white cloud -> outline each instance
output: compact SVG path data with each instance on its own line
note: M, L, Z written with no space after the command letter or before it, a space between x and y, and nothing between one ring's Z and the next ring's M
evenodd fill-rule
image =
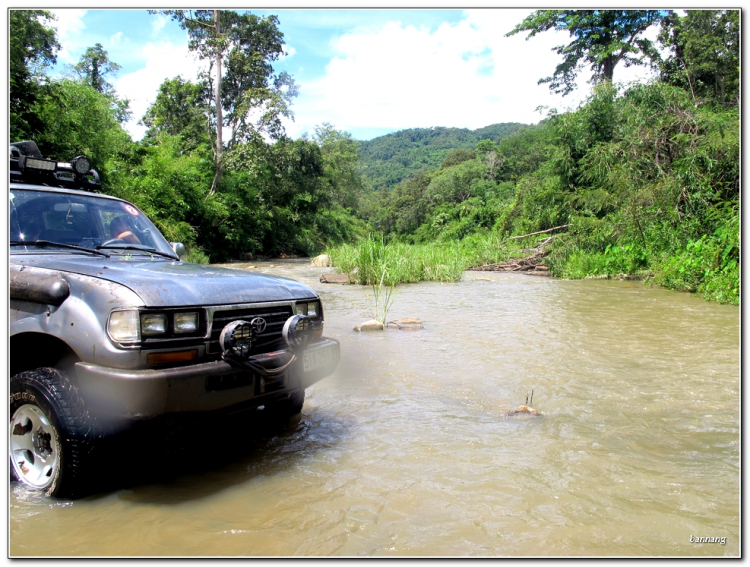
M291 46L285 45L283 47L284 54L278 60L282 60L290 58L294 56L297 52L295 48Z
M110 37L109 40L110 45L116 45L122 42L124 36L123 32L120 31Z
M186 44L176 46L168 41L156 44L148 44L142 49L142 54L146 61L145 66L137 71L123 75L113 82L119 96L130 100L130 107L133 113L133 120L125 125L132 138L137 140L141 138L145 132L146 128L137 124L148 108L155 100L160 86L165 80L180 75L187 80L195 80L203 64L195 59L194 55L189 52Z
M465 19L456 25L444 24L434 31L391 22L377 29L359 28L340 37L333 46L337 55L328 63L325 77L310 83L302 83L300 96L295 103L296 123L287 125L288 134L294 135L312 130L314 125L324 121L332 122L342 130L371 127L405 128L439 126L477 128L500 122L536 122L542 117L534 110L540 106L556 107L561 110L577 105L590 91L587 71L581 74L578 91L566 98L551 94L547 85L538 85L538 80L553 73L560 57L550 49L570 41L567 32L545 32L526 41L525 34L505 37L531 10L467 10ZM629 80L644 73L638 68L622 69L617 67L615 80Z
M75 63L77 62L85 47L81 40L84 36L82 32L86 27L82 20L87 11L80 9L58 9L54 10L50 10L56 17L55 27L57 28L58 38L61 48L58 52L58 59L64 63Z
M157 15L156 17L151 20L152 34L153 37L157 37L161 31L166 25L168 20L165 16L161 15Z

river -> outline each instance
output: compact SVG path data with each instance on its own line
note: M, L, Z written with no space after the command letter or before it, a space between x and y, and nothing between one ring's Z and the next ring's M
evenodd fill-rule
M326 315L326 334L341 341L342 360L335 374L309 388L302 414L283 427L270 428L254 416L243 425L215 422L192 447L190 440L161 458L128 458L121 464L126 480L120 487L76 501L48 500L17 484L10 485L10 556L738 556L740 552L740 310L631 281L566 281L507 273L467 272L461 282L399 285L388 318L419 317L424 329L358 333L352 328L370 317L372 289L319 283L321 270L300 259L235 265L239 268L276 273L306 282L321 294ZM543 416L505 416L524 401L533 389L533 405ZM720 538L717 543L696 543L698 538Z

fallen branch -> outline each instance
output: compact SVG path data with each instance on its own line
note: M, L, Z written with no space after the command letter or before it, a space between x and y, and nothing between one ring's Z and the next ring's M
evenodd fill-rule
M548 229L540 231L522 235L510 237L503 241L501 244L513 239L518 239L540 234L551 232L558 229L565 228L570 226L570 224L562 225Z

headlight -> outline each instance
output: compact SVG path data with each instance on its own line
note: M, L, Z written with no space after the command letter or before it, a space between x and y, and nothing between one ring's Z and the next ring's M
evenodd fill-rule
M296 315L305 315L314 318L320 315L320 301L312 301L314 302L300 303L296 303Z
M140 340L140 320L138 310L124 310L122 311L116 311L111 313L108 325L108 331L111 338L118 342L127 342Z
M177 334L192 333L197 332L198 328L199 316L197 312L188 312L184 313L176 313L174 316L174 333Z
M307 304L307 316L310 317L318 317L320 314L320 309L319 302L315 301L316 302L311 302Z
M141 315L141 331L144 336L150 336L167 333L167 321L166 314L162 313L147 313Z

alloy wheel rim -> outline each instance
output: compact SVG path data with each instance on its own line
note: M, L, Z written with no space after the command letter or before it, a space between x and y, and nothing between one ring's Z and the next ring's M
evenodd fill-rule
M39 489L45 488L53 482L59 462L58 441L57 431L50 421L48 416L36 405L26 404L17 409L11 418L9 431L10 435L9 447L11 463L18 478L26 484Z

